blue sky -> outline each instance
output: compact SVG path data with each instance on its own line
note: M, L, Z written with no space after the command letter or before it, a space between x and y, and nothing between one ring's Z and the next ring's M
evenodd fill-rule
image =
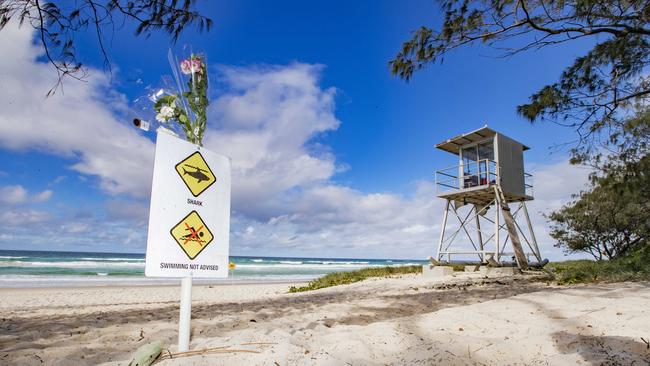
M514 109L542 86L556 80L567 65L590 45L573 43L503 59L496 51L477 45L453 52L442 65L431 65L407 83L390 75L388 63L412 31L421 25L440 25L441 15L433 1L333 1L321 2L214 1L201 3L199 9L214 20L212 32L200 34L189 28L172 49L181 57L190 49L208 54L212 100L206 146L234 158L232 255L257 255L422 258L432 253L439 229L441 204L432 185L434 170L454 163L453 157L432 148L437 142L486 124L532 147L526 156L527 168L535 173L537 200L532 207L537 231L547 256L557 258L563 256L546 235L547 225L541 213L559 206L583 186L587 172L566 165L566 151L551 153L550 146L573 139L572 130L546 123L532 125L518 117ZM30 28L12 25L0 33L0 43L10 56L0 61L0 80L6 80L0 100L0 188L3 217L0 249L33 249L144 252L148 199L154 134L142 134L129 126L137 98L146 94L145 87L161 86L161 76L171 74L166 57L170 41L164 34L135 38L129 23L107 40L113 74L106 74L92 31L78 36L76 49L91 73L87 82L66 81L64 92L45 99L54 72L38 60L43 51L33 43Z

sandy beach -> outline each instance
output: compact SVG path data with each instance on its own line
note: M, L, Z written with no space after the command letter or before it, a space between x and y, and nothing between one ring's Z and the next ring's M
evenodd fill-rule
M161 360L158 365L366 365L435 364L472 365L647 364L650 360L650 351L641 339L650 337L650 283L628 283L559 287L518 278L483 278L477 275L465 274L436 281L414 275L370 280L350 285L297 294L287 294L289 284L246 284L194 287L191 350L212 349L212 353ZM127 365L134 351L143 344L156 340L162 341L173 355L176 348L179 288L174 286L13 289L0 289L0 365Z

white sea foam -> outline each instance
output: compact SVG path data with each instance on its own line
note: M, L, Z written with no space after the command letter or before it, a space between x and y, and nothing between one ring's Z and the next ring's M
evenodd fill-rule
M316 264L327 265L366 265L371 263L368 261L352 261L330 260L309 260L307 261L302 262L305 263ZM381 265L381 263L375 263L375 265Z
M50 267L73 268L81 268L114 267L144 267L144 262L107 262L85 261L71 261L67 262L63 261L59 262L21 261L0 261L0 267Z
M178 279L174 278L149 278L142 276L78 276L70 275L62 276L18 275L0 275L0 288L18 288L51 287L90 286L101 286L110 285L115 286L130 285L154 285L169 284L178 285ZM297 274L299 275L263 275L235 276L234 278L222 279L211 279L199 278L194 280L194 284L208 284L227 285L235 283L291 283L306 282L319 276L313 275Z
M144 258L119 258L121 257L113 258L102 258L92 257L88 257L86 258L79 258L80 260L87 261L127 261L140 262L144 262Z
M343 263L324 265L326 264L290 264L283 263L279 264L267 264L269 265L261 264L238 264L236 268L240 269L263 270L275 271L283 269L298 270L323 270L330 271L338 269L344 270L351 269L355 269L367 267L372 267L385 266L380 264L361 264Z

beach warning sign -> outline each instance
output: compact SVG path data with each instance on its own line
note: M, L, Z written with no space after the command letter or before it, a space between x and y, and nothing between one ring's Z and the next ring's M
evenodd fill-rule
M183 181L194 197L197 197L211 186L217 180L200 152L196 151L176 165L175 168Z
M145 275L152 277L211 277L223 278L228 277L229 251L231 167L229 158L160 131L157 136L152 187L145 267Z
M192 260L198 256L213 240L213 235L196 211L193 211L180 221L175 227L170 230L170 233L188 257L188 258Z

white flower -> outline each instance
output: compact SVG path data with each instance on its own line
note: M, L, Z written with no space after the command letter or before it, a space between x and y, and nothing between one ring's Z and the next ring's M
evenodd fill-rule
M166 117L169 118L173 117L175 110L175 108L171 106L167 105L161 107L160 114L161 114Z
M167 105L161 107L159 112L156 116L156 120L160 122L165 122L174 116L175 110L175 108L171 106Z

